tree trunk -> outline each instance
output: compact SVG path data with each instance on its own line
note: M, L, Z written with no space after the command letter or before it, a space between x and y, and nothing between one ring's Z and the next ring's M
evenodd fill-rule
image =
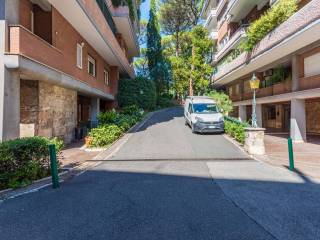
M191 69L189 81L189 96L193 96L193 83L192 74L194 71L195 66L194 65L194 61L195 49L193 44L192 47L192 54Z
M179 55L179 33L176 33L176 50L175 48L176 53L176 57L180 56Z

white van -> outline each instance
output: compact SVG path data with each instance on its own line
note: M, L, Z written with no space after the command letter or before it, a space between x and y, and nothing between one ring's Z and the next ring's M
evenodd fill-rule
M203 96L193 96L191 97L187 97L185 103L184 107L184 111L185 123L191 127L193 133L198 132L202 133L209 132L224 132L224 120L223 116L220 112L218 107L216 103L212 98Z

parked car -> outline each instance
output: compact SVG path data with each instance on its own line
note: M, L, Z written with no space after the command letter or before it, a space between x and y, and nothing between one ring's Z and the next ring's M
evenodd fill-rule
M184 107L184 111L185 123L191 127L193 133L198 132L202 133L213 132L220 132L220 133L224 132L224 120L223 116L220 112L218 107L216 103L212 98L204 96L193 96L191 97L187 97L185 103Z

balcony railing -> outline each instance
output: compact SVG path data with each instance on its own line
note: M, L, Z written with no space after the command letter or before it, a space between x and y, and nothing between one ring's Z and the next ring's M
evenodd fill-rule
M257 92L256 97L258 98L272 96L286 93L291 92L292 81L285 81L285 82L281 82L270 86L258 89ZM249 100L253 98L253 95L252 91L247 91L242 94L239 94L230 96L231 100L234 101Z
M218 47L217 59L220 60L228 51L236 46L240 41L246 37L246 32L247 26L242 26L232 35L228 41L223 47L219 48Z
M115 24L113 20L112 16L107 5L106 4L105 0L96 0L97 3L106 20L112 31L114 35L117 33L116 25Z

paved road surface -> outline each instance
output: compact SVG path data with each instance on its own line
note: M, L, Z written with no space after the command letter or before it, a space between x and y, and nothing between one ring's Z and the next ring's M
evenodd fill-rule
M174 109L156 114L141 131L133 135L113 158L118 159L154 159L150 161L118 161L106 162L63 184L60 189L56 190L49 188L8 200L0 203L0 240L18 240L57 239L61 240L80 239L116 239L145 240L161 239L165 240L230 239L244 240L275 239L272 234L240 208L221 188L211 177L206 161L197 160L197 158L214 158L233 159L246 157L242 152L219 135L192 135L189 129L183 125L180 109ZM178 160L162 161L171 157L177 159L187 158L188 161ZM240 162L244 160L233 160L228 162Z
M193 134L188 126L184 126L183 109L181 108L172 108L167 110L158 112L136 133L129 139L128 143L121 148L121 149L112 159L130 160L135 159L157 159L161 160L166 159L174 160L185 159L240 159L246 159L249 157L245 154L220 134Z

